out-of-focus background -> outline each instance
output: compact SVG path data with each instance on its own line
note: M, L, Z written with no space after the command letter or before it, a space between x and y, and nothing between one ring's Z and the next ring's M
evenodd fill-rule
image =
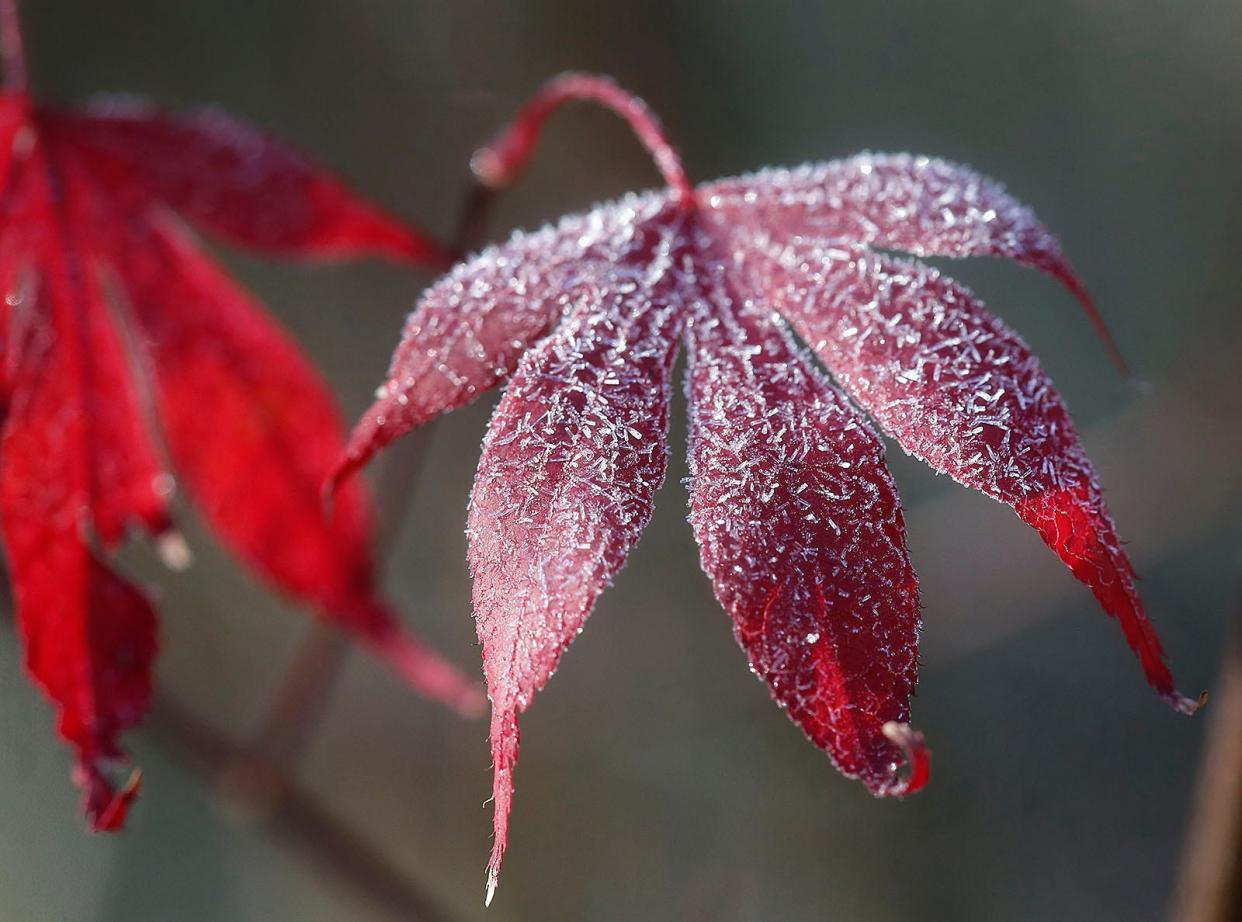
M373 197L446 237L457 219L469 156L543 79L567 67L606 71L651 101L698 179L874 149L946 155L1002 179L1059 233L1149 393L1120 381L1075 304L1049 280L1004 264L974 261L951 269L1032 343L1067 399L1098 467L1180 682L1190 694L1215 684L1223 646L1242 603L1239 251L1242 246L1242 7L1234 0L1195 3L1064 0L1043 4L606 1L592 3L243 0L28 0L25 8L33 78L44 96L72 102L101 91L137 92L172 106L216 103L301 143ZM366 654L353 653L299 770L309 792L454 920L537 920L1148 920L1166 915L1210 716L1178 717L1149 692L1115 625L1009 510L938 478L892 449L926 601L922 677L913 715L935 751L933 783L906 803L874 801L801 738L750 674L699 567L685 512L684 412L676 400L671 471L645 538L525 721L509 858L495 905L482 909L483 868L490 842L490 772L485 722L467 723L412 695ZM155 732L130 736L147 785L123 836L87 835L48 707L23 677L15 637L0 635L0 919L111 922L388 919L385 911L220 798ZM246 576L191 525L197 566L185 575L162 574L141 548L126 559L163 587L160 684L238 740L255 730L308 622ZM356 418L381 377L405 313L429 278L381 265L279 266L224 252L227 262L301 338ZM411 622L465 668L477 671L463 533L466 499L493 397L440 423L386 580ZM495 212L492 239L657 180L646 155L613 116L579 107L556 118L528 175Z

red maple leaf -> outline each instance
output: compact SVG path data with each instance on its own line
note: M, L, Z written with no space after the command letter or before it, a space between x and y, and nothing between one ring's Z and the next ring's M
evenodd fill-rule
M319 503L320 483L344 446L344 428L329 390L289 336L198 247L178 215L249 248L285 255L323 257L374 254L405 262L443 266L445 256L432 242L354 197L342 183L284 145L217 111L173 117L144 104L107 105L87 112L58 112L37 105L27 91L14 3L2 2L0 21L7 50L7 87L0 95L0 261L3 431L0 437L0 518L29 672L59 708L59 732L75 749L87 815L95 829L118 828L137 789L136 778L118 794L110 777L110 763L122 756L117 737L142 719L151 695L151 668L157 645L154 612L146 596L109 566L107 554L136 526L155 538L175 558L185 554L168 516L174 472L219 538L265 579L355 631L422 691L467 710L482 703L479 694L454 669L405 633L375 590L370 503L360 486L340 495L330 520Z
M902 511L879 439L865 415L928 465L1015 508L1119 622L1153 687L1179 711L1190 713L1200 704L1177 692L1096 482L1061 399L1027 346L961 286L921 263L883 255L885 249L925 256L999 255L1053 275L1077 295L1108 341L1094 308L1050 233L999 185L961 166L922 157L870 155L692 186L646 106L601 78L567 74L543 90L498 142L475 157L476 174L493 187L508 184L528 157L545 118L566 99L595 98L629 119L657 158L669 189L630 197L481 253L432 286L410 317L379 398L357 427L335 477L342 478L395 438L511 377L486 436L470 505L468 535L475 612L491 702L496 837L487 876L490 899L506 844L520 713L546 681L650 518L653 495L664 477L671 369L680 343L689 351L690 519L708 575L756 674L812 741L876 795L903 796L927 783L930 758L920 735L908 726L920 624L918 581L908 556ZM796 347L786 323L811 347L848 398Z

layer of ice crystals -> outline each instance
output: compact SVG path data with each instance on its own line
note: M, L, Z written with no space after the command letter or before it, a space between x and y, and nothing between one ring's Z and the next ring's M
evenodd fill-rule
M690 403L691 517L705 572L711 575L718 599L734 620L736 636L776 700L845 774L861 778L876 793L900 793L904 784L893 773L903 754L882 730L887 721L907 722L915 682L919 610L918 582L908 557L899 500L883 459L883 446L864 419L795 349L759 302L740 299L730 280L729 265L716 261L701 267L703 299L697 302L687 336L690 359L686 389Z

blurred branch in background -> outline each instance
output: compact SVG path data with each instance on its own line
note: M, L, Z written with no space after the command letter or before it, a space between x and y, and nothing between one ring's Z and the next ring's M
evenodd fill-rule
M297 766L322 721L350 649L350 637L334 626L318 620L310 625L251 742L237 746L166 693L157 699L151 721L155 734L174 757L210 782L232 808L230 812L267 829L279 841L383 911L403 920L434 920L447 918L431 898L332 816L296 783ZM375 494L378 513L378 555L382 560L396 543L417 486L435 424L431 423L387 449ZM476 182L466 195L452 247L463 254L479 247L493 204L493 192Z
M333 880L385 916L403 922L451 922L452 918L431 896L345 826L295 781L287 764L279 770L268 764L261 772L255 758L256 744L238 745L171 695L158 693L144 728L170 757L193 774L220 797L228 815L243 823L260 826L274 839L316 869L325 879ZM6 597L0 611L11 628L11 600ZM306 667L300 653L291 672ZM291 744L284 752L294 754L298 747ZM310 678L318 681L319 672Z
M240 762L229 773L236 783L259 790L277 779L271 778L297 762L321 721L345 661L350 642L344 633L325 622L312 623L279 687L256 736ZM396 544L422 471L424 457L433 436L434 420L387 448L375 493L378 516L378 556L382 561ZM451 248L456 254L466 254L478 248L484 238L495 198L493 190L474 180L465 196Z
M285 773L269 773L265 789L243 788L228 782L229 773L253 758L252 748L233 745L225 736L166 694L156 698L147 726L153 737L173 758L216 790L225 801L230 815L246 823L257 824L282 845L315 868L324 878L345 886L384 915L405 922L447 922L452 918L425 892L346 827Z
M1173 918L1177 922L1235 922L1242 917L1242 603L1238 604L1232 636L1226 650L1218 686L1213 692L1207 742L1201 765L1193 816L1186 843L1180 878L1175 896Z
M241 784L266 784L262 780L296 762L310 741L328 705L349 648L349 639L341 631L319 621L311 625L275 696L248 754L232 773ZM378 557L383 560L397 542L422 471L422 461L431 442L435 420L386 449L375 494L379 520ZM477 249L483 239L494 202L493 190L473 179L464 200L451 247L459 255Z
M328 706L351 644L350 638L335 626L316 620L309 627L269 706L257 732L242 758L229 772L232 781L244 788L253 788L255 795L298 761L317 729ZM434 424L429 424L390 448L385 457L376 492L379 515L378 555L383 559L395 543L417 486L426 451L430 444Z
M324 622L312 623L281 683L253 740L239 745L168 692L157 692L145 728L168 755L196 776L223 801L226 814L240 822L260 827L327 879L333 880L386 916L404 922L449 922L453 918L425 891L338 820L296 781L297 763L318 726L352 644L344 632ZM379 490L382 511L381 549L390 545L408 506L431 434L427 426L389 454ZM6 590L0 609L4 620L11 623L12 604Z

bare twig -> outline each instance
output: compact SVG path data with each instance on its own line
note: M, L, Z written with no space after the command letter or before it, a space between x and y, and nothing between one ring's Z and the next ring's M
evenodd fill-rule
M478 249L484 237L496 197L496 191L475 178L465 200L455 238L457 257L463 257Z
M231 810L256 823L284 845L314 866L317 872L352 891L387 916L403 922L447 922L452 917L435 900L323 808L312 795L284 775L268 774L269 789L238 788L232 768L244 763L245 752L187 708L168 695L159 696L147 725L167 753L222 792Z
M255 785L266 785L265 776L297 762L321 720L349 651L349 637L328 623L314 622L309 628L248 750L244 765L234 766L239 777L252 773ZM424 457L434 430L434 420L388 448L376 492L379 502L379 557L384 558L396 544L422 470ZM480 247L495 201L495 191L474 178L464 199L451 250L460 256Z
M323 719L351 646L345 633L329 623L311 623L252 740L244 746L234 745L166 694L158 700L152 722L174 756L182 752L191 768L215 780L226 801L291 847L385 910L402 919L444 918L443 913L432 910L432 901L318 805L293 779L298 763ZM379 477L379 557L384 557L397 542L432 437L433 423L390 447ZM480 246L495 194L476 181L466 196L454 241L454 252L465 253Z
M249 771L259 775L255 783L262 784L261 777L271 772L280 773L298 762L320 724L328 706L349 649L349 639L342 630L326 622L316 621L310 625L269 704L262 723L242 755L247 766L234 766L239 775Z
M1198 783L1193 817L1184 852L1181 873L1175 897L1173 917L1176 922L1235 922L1242 917L1242 613L1240 609L1232 641L1227 648L1218 690L1213 695L1210 726Z
M342 630L326 622L316 621L310 625L267 710L266 715L245 754L244 764L235 765L233 773L239 778L253 774L253 784L262 787L268 774L284 771L297 763L322 720L351 646L349 637ZM395 544L420 475L424 456L431 439L431 424L392 446L386 458L376 493L380 500L379 553L382 558Z

